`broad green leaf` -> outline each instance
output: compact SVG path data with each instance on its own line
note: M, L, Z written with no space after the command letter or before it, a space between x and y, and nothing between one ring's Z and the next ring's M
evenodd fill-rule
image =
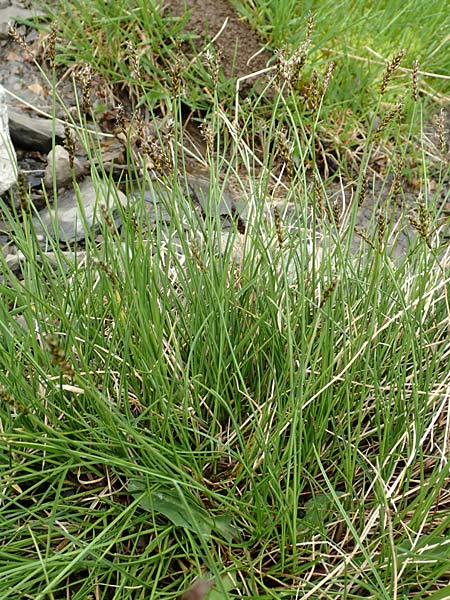
M236 578L232 573L227 573L221 580L221 586L215 585L206 596L206 600L224 600L228 597L228 593L236 586Z
M214 517L213 528L214 530L221 534L224 539L229 542L240 540L241 538L239 530L234 526L232 522L233 520L231 516L227 515L222 515Z
M142 508L150 512L155 512L163 515L175 525L206 536L211 535L212 525L212 521L208 514L196 504L193 500L178 492L178 490L171 490L160 488L153 490L145 489L144 484L136 480L131 480L128 485L128 491L135 497L141 496L139 502Z
M329 513L331 505L331 501L329 497L324 494L317 494L307 501L303 507L304 512L304 516L298 520L299 525L302 529L306 528L315 530L323 525Z
M160 488L153 490L149 490L144 482L135 479L128 482L128 490L134 497L139 498L139 503L141 507L150 512L160 513L175 525L205 536L210 536L213 529L221 537L230 543L234 540L240 539L239 531L232 523L232 517L227 515L211 516L194 500L181 493L179 489Z

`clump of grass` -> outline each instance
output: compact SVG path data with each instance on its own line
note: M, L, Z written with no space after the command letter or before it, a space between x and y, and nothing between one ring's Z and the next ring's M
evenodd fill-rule
M448 465L444 461L446 439L445 388L448 384L447 279L442 277L442 257L423 244L394 264L389 255L389 222L377 220L378 241L355 255L350 247L351 222L327 196L323 180L316 174L316 189L333 217L321 221L316 238L300 227L309 207L300 203L294 227L279 208L272 225L261 197L249 198L251 213L244 236L233 226L224 247L218 217L197 221L176 177L168 176L173 191L161 199L172 218L170 226L150 223L142 201L122 212L121 243L107 213L100 211L102 245L87 231L85 254L67 267L49 268L27 220L15 239L28 259L23 278L2 286L1 333L2 434L3 535L9 563L3 572L0 596L48 596L143 598L153 594L177 597L189 588L189 582L210 572L214 590L226 597L337 597L343 594L371 598L430 597L445 590ZM302 186L311 202L313 194L306 171L291 181L292 192ZM239 138L234 149L251 166L250 151Z
M391 178L379 192L373 182L370 158L376 151L376 137L398 132L394 120L364 140L353 199L332 197L318 162L316 144L328 96L330 68L312 95L313 118L303 123L304 105L293 87L279 82L273 113L265 128L265 153L259 155L255 116L238 101L238 120L231 121L216 80L211 102L214 109L205 127L211 180L206 216L194 211L177 170L185 163L179 71L175 64L170 72L174 143L150 140L137 122L138 149L130 160L128 192L141 192L137 202L119 210L121 231L112 219L113 202L98 207L101 244L93 231L87 230L85 245L68 262L53 243L56 264L40 247L29 216L22 220L3 204L25 261L20 278L11 273L4 258L0 313L0 392L2 513L0 535L5 562L0 585L0 597L192 598L192 593L229 598L440 598L448 592L449 469L447 460L448 414L448 250L439 246L439 198L428 195L411 224L419 234L399 257L395 250L396 222L389 217L395 199L402 196L403 157L390 162ZM223 192L218 173L237 181L247 209L245 232L233 220L225 233L215 207ZM150 219L144 190L165 187L159 199L171 222ZM354 248L358 210L369 202L380 207L361 234L362 248ZM99 142L83 129L82 142L93 160ZM270 207L270 194L283 201ZM419 167L427 174L427 157Z

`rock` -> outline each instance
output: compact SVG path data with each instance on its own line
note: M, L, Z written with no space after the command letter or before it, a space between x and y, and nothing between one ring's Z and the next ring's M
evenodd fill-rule
M62 146L55 146L55 148L48 153L47 157L48 163L44 175L44 184L46 188L51 189L53 186L53 174L55 171L56 182L57 188L64 187L73 182L73 174L76 180L83 175L85 171L84 167L76 157L74 158L73 167L71 169L68 151Z
M241 213L243 209L240 205L238 198L228 185L224 185L220 182L215 183L213 187L217 187L217 198L210 194L211 182L210 175L208 171L202 172L198 172L186 173L185 180L188 191L192 199L200 205L205 215L209 215L214 216L216 211L219 216L232 216L236 214L243 216ZM183 185L183 177L181 181Z
M29 19L44 14L43 12L36 9L26 9L21 3L16 0L0 0L0 40L8 39L10 27L19 19Z
M49 152L52 147L53 141L53 132L54 130L56 143L61 143L64 138L64 127L59 123L55 123L49 119L38 117L31 117L23 112L14 110L9 107L9 127L11 139L17 148L45 153Z
M228 229L234 219L239 218L244 221L246 217L246 209L236 194L228 184L217 183L217 200L210 192L211 185L209 171L194 171L183 174L179 179L181 189L185 191L186 198L191 200L192 216L194 220L219 215L223 228ZM134 197L134 202L138 202L143 198L145 205L146 211L150 216L151 223L158 223L169 225L174 216L186 231L192 228L194 221L188 217L184 210L178 210L178 205L173 203L170 187L158 179L152 179L144 192L137 192Z
M59 195L57 202L57 208L45 209L40 212L38 217L32 218L36 234L51 237L65 243L84 240L87 229L95 227L102 218L101 204L107 207L109 214L114 213L114 208L120 204L125 207L128 203L126 196L120 191L113 188L109 182L101 181L94 183L92 178L88 177L79 183L77 192L73 189L69 189Z
M177 211L178 205L173 202L171 198L171 192L170 188L160 181L156 179L151 181L143 193L139 191L134 198L134 202L139 202L143 199L146 212L149 216L150 223L155 225L158 223L164 226L169 226L172 220L177 220L182 226L184 230L188 230L192 228L192 220L189 224L183 210ZM192 213L192 217L196 219L201 217L200 208L198 208L196 214Z
M8 120L8 111L6 101L6 96L4 88L0 85L0 195L7 191L17 180L17 158L11 140L9 133Z
M77 252L59 250L57 253L52 251L39 253L35 258L37 264L45 264L55 269L55 273L62 269L69 270L76 265L82 264L85 260L86 256L86 252L77 250ZM22 278L24 272L24 268L29 262L29 257L13 245L7 252L3 251L5 266L17 277ZM4 273L0 275L0 283L4 283L9 280L7 275ZM18 320L20 325L24 326L22 319L18 315Z

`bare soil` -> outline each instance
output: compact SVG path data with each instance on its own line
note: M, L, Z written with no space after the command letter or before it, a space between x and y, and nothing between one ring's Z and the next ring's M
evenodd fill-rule
M184 31L194 33L194 51L191 47L190 52L200 52L208 41L212 39L223 29L215 42L216 48L221 48L223 55L222 65L225 76L240 78L265 69L273 53L265 48L263 42L227 0L168 0L165 4L167 13L180 18L188 12L190 16ZM247 83L254 83L254 79L250 79Z

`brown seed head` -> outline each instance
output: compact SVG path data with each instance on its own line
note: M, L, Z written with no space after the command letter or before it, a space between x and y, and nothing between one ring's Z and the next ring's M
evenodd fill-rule
M112 270L110 266L100 259L94 258L93 263L102 271L106 274L108 278L111 282L114 287L116 287L118 282L117 278L115 274Z
M15 42L21 46L21 47L28 55L33 61L36 59L35 55L28 44L26 42L24 38L20 35L15 26L10 26L8 31L9 35Z
M393 75L407 51L403 49L398 53L387 63L383 76L383 78L380 90L381 95L384 95L387 87Z
M286 174L291 181L294 177L294 162L292 158L292 144L289 143L286 132L284 131L279 131L277 135L278 147L286 168Z
M79 70L77 78L81 86L82 97L81 110L83 114L88 114L90 110L91 106L91 90L93 78L93 73L90 65L86 64Z
M176 98L180 96L182 92L182 74L183 60L183 56L181 48L181 42L177 41L174 65L172 71L172 84L171 88L172 94L172 98Z
M360 190L358 198L358 205L359 209L363 205L367 192L367 176L365 172L363 176L362 175Z
M335 67L335 64L332 60L328 65L323 82L322 89L322 98L323 98L329 86L333 72Z
M139 57L135 46L132 41L128 40L126 44L126 49L129 62L131 69L132 75L136 82L141 81L141 70Z
M19 412L23 414L27 414L27 410L22 403L18 400L9 392L5 386L0 385L0 401L1 401L15 409L18 413Z
M431 239L431 222L429 213L422 199L418 203L418 219L411 215L410 220L411 226L415 229L424 240L427 245L430 249L432 248Z
M399 158L395 166L394 171L394 175L392 184L391 189L391 194L394 201L398 204L399 202L399 196L402 190L402 175L404 167L404 160L401 158Z
M277 238L279 248L282 248L284 241L284 237L282 227L282 222L281 215L279 209L275 206L273 210L274 214L274 219Z
M56 69L56 47L57 27L56 23L53 23L50 32L47 37L46 57L48 60L52 69Z
M67 122L66 121L64 128L64 146L68 153L69 161L69 165L71 169L73 169L75 156L75 144L73 136L72 131Z
M326 289L324 292L323 297L320 303L320 308L322 308L326 303L331 296L335 289L337 285L338 281L337 279L334 279Z
M20 207L23 215L27 215L27 216L31 214L31 207L29 191L28 187L28 183L24 172L20 169L18 173L17 180L17 188L19 199Z
M319 87L319 78L316 70L313 70L311 76L309 84L306 88L306 94L308 102L308 105L312 113L315 114L318 110L320 103L321 93Z
M377 216L377 234L378 246L380 250L382 250L384 246L384 239L386 227L386 219L385 214L381 211L380 210Z
M116 126L119 130L124 136L127 136L127 129L125 115L125 111L123 106L120 102L116 107L115 109L116 119Z
M320 182L316 175L314 178L314 195L319 217L322 218L324 217L326 213L322 189Z
M397 102L394 108L386 114L380 122L375 131L374 136L374 140L379 140L384 129L393 121L402 114L404 103L404 96L397 101Z
M212 156L214 149L214 136L212 127L209 122L203 121L200 125L200 132L202 136L206 143L207 152Z
M58 339L55 335L50 334L45 337L45 342L50 354L52 364L56 365L61 369L62 373L71 377L75 374L72 366L66 356L65 350L61 345Z

